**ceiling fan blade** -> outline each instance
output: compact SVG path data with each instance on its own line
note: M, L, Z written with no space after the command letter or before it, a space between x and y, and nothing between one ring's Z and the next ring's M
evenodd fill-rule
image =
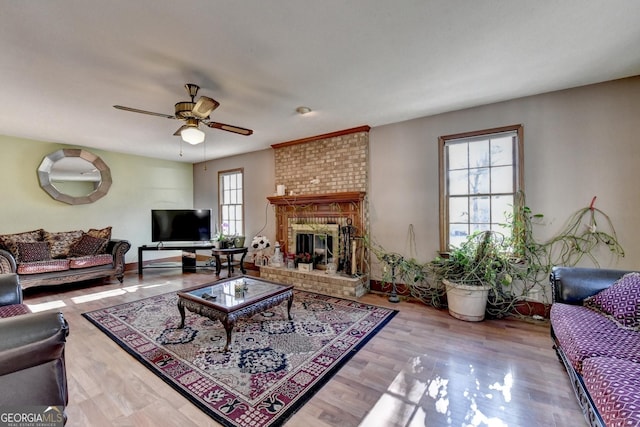
M157 113L139 109L128 107L117 105L113 105L114 108L126 111L144 114L162 117L170 119L176 119L176 116L161 113Z
M201 119L204 119L208 117L212 111L216 109L220 104L213 99L205 96L202 96L196 103L192 110L193 115Z
M252 134L253 130L243 128L231 125L221 123L213 122L203 122L209 127L223 130L235 133L242 135L248 136Z

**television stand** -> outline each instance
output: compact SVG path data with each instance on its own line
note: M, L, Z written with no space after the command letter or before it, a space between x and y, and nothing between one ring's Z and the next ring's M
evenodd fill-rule
M247 247L240 248L218 249L207 242L203 243L179 244L167 244L143 245L138 247L138 274L143 275L144 268L174 268L181 267L184 272L195 272L197 268L202 268L196 264L196 250L211 250L211 256L215 259L216 276L220 274L223 264L220 257L226 257L226 265L230 277L233 274L234 266L238 265L243 274L246 272L244 265L244 259L248 251ZM152 264L144 265L143 254L147 251L182 251L182 259L181 263L173 263L161 262ZM233 257L236 254L242 254L240 262L234 262ZM207 265L206 268L212 265Z
M211 244L207 243L203 244L199 243L181 244L167 244L162 242L154 245L143 245L138 247L138 274L143 276L143 269L148 268L171 268L182 267L183 272L193 272L197 269L196 262L196 250L210 250L214 248ZM147 251L182 251L183 253L181 263L173 263L161 262L144 266L143 253Z

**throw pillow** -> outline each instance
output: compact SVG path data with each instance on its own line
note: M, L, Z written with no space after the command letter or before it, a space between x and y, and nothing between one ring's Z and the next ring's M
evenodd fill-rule
M12 253L16 258L18 253L17 242L33 242L42 241L44 229L33 230L33 231L11 234L4 235L0 235L0 248L4 249Z
M640 273L636 272L632 272L625 275L609 287L590 297L584 300L584 306L601 313L605 314L619 325L629 329L640 330Z
M42 241L43 242L17 242L17 262L22 263L39 261L50 260L50 253L48 245L46 242Z
M81 229L76 231L62 232L44 232L44 239L49 245L51 254L51 258L55 259L58 258L65 258L69 256L70 249L77 241L81 239L84 233Z
M76 242L69 250L69 255L74 257L79 256L94 255L99 253L104 250L107 244L107 239L94 237L88 234L84 234L81 239Z
M107 241L111 239L112 226L109 226L102 229L90 229L85 233L93 237L100 238L108 240Z

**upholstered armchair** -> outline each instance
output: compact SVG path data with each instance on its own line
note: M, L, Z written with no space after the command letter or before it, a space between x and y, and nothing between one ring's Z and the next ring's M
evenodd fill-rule
M0 274L0 391L0 407L34 405L67 407L68 395L64 353L66 338L70 329L61 312L53 312L31 313L27 306L22 303L22 292L17 274Z

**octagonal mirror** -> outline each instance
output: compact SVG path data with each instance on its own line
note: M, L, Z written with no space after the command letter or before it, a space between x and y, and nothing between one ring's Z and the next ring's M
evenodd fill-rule
M74 205L91 203L105 196L112 183L110 169L99 157L83 149L61 149L46 156L38 168L38 175L41 188L53 198L61 202Z

